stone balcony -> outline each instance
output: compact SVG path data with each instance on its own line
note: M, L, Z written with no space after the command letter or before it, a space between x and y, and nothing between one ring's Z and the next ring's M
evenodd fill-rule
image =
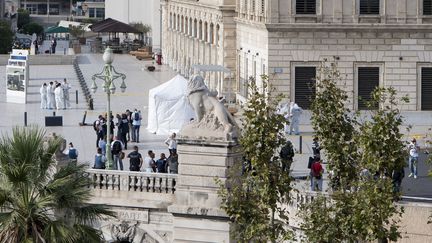
M111 170L89 169L87 171L93 195L89 203L95 203L106 204L110 206L132 207L143 208L152 208L157 209L165 208L173 203L175 198L174 194L177 177L176 173L174 174L138 172Z

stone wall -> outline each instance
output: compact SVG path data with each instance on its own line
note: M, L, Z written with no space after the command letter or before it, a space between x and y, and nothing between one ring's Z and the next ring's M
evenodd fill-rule
M73 61L75 60L76 56L74 55L32 55L29 57L30 65L73 65ZM7 65L8 60L10 56L8 55L0 55L0 65Z

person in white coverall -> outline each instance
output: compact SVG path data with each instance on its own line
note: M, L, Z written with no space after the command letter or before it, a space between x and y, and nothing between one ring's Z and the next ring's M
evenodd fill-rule
M64 79L62 86L64 96L63 105L65 106L61 107L65 109L70 108L70 101L69 90L71 89L71 85L68 83L66 79Z
M60 83L58 83L54 91L55 97L55 99L57 110L62 109L64 109L64 103L63 105L64 95L63 90Z
M43 109L47 109L47 86L45 82L41 87L40 90L41 100L41 104L40 108Z
M49 109L53 109L55 104L53 103L55 102L54 95L54 89L55 87L53 86L53 82L50 82L49 85L48 84L46 88L47 92L47 108Z
M297 135L299 135L299 127L300 117L302 113L302 109L296 104L297 103L291 102L290 111L291 122L290 126L290 130L289 134L291 135L294 129L294 134Z

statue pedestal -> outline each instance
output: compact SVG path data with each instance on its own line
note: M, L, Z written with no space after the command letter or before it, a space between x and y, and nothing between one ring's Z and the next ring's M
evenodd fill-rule
M179 175L176 187L176 200L174 204L168 207L168 211L173 214L173 238L174 242L184 242L188 241L205 242L230 242L230 227L228 218L224 211L220 209L220 199L217 193L219 187L215 182L215 178L217 177L224 181L228 174L228 169L233 163L241 161L241 152L240 147L236 142L183 139L179 139L177 149L179 157Z

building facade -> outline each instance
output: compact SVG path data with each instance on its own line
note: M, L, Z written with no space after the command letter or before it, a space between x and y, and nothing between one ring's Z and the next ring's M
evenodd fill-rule
M336 60L345 82L344 86L349 95L349 106L355 110L367 109L364 101L369 99L370 93L376 86L393 87L397 90L400 96L408 95L410 103L404 106L404 110L432 110L432 96L426 95L432 88L432 35L430 31L432 24L432 0L249 0L223 1L207 1L167 0L163 5L164 59L171 66L185 75L193 64L221 64L231 69L235 74L237 98L244 101L247 97L248 84L252 76L260 84L261 74L267 74L276 88L305 109L309 109L315 91L313 87L314 79L320 62L324 60ZM235 14L231 7L235 3Z
M161 11L160 0L126 0L122 1L116 0L105 0L105 14L106 18L112 18L125 23L132 23L132 22L145 24L151 26L151 30L149 34L151 38L151 43L155 51L160 48L161 38Z
M164 62L185 76L189 76L192 72L193 65L217 65L228 69L235 73L236 63L235 58L236 34L234 18L236 16L235 9L235 0L165 0L162 4L162 42L163 58ZM223 74L214 72L206 74L206 78L211 80L211 89L220 90L221 81L228 78L229 74Z

